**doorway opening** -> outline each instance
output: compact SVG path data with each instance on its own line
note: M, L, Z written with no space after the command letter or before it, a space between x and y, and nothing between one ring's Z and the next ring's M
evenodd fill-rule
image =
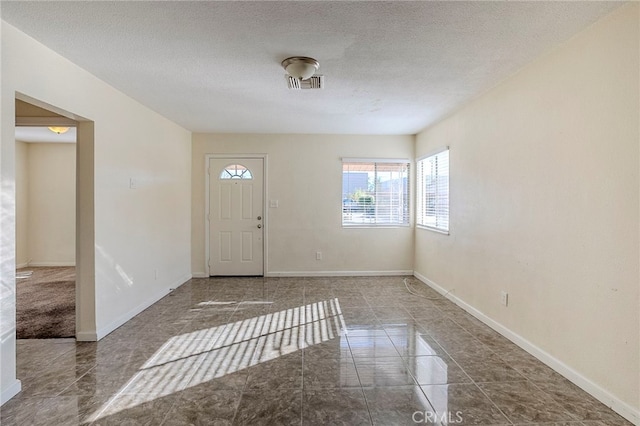
M15 104L16 118L15 138L16 182L16 329L17 339L75 338L75 232L76 130L77 122L16 98Z
M16 327L18 339L70 338L78 340L95 340L95 283L93 221L93 122L16 92L15 107L15 139L16 265Z

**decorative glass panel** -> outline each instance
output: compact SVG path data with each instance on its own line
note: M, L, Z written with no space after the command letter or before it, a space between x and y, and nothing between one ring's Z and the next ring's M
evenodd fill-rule
M219 179L243 179L245 180L252 179L252 175L250 171L245 167L239 164L234 164L226 167L221 173Z

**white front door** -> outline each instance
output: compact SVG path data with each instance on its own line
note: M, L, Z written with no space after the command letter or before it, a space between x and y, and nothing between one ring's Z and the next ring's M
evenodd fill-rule
M263 183L264 163L262 158L211 158L209 162L210 197L209 214L210 226L209 245L210 249L209 276L263 276L263 234L264 230L263 193Z

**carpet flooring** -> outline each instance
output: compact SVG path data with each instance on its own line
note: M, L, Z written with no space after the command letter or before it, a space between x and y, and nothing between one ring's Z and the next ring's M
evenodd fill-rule
M16 322L18 339L38 339L75 337L75 267L31 267L18 270L16 282Z

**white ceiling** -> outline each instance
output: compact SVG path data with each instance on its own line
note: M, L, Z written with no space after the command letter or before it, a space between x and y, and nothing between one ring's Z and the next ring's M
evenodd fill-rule
M415 134L465 103L622 4L615 2L530 2L346 1L330 2L264 1L92 2L11 2L3 1L1 18L147 106L194 132ZM325 90L289 91L279 62L293 55L312 56L320 62L319 73L325 75Z
M76 143L76 127L70 127L68 131L62 134L57 134L51 131L46 127L18 126L15 129L15 139L18 141L32 143Z

